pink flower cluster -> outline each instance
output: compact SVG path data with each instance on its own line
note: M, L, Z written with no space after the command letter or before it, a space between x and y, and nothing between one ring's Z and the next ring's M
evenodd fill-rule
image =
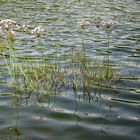
M9 30L11 26L11 25L16 24L16 21L9 19L4 19L0 21L0 26L1 26L5 29Z
M84 20L83 18L79 23L81 29L83 29L89 25L91 24L89 22Z
M43 34L44 30L44 29L40 27L37 27L33 29L31 33L35 35L37 37L39 37Z
M28 25L22 24L24 25L17 25L18 30L22 32L26 32L28 29Z
M12 42L14 42L16 38L16 32L12 30L9 30L7 33L7 39Z
M103 21L102 24L104 26L107 28L110 28L112 26L113 22L110 20L106 21Z
M108 20L104 21L100 19L96 19L93 21L94 25L98 28L101 27L105 27L109 29L110 27L111 29L111 27L113 24L114 23L110 20ZM83 29L89 25L91 24L91 23L83 19L79 22L79 25L82 30Z

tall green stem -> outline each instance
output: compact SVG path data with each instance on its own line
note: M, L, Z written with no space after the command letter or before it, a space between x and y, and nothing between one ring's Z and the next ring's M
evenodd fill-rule
M82 62L82 71L83 85L83 91L85 94L86 82L86 69L87 71L86 66L86 55L85 48L84 35L84 30L82 30L82 46L84 58Z
M107 67L106 74L106 78L109 78L110 74L110 37L109 30L107 35L108 35L107 43L108 45L108 51L107 49L108 57L108 61L107 64L108 62Z
M14 48L14 43L11 41L9 41L9 50L10 62L12 66L12 73L13 79L13 83L16 84L17 71L16 71L18 66L17 65L17 60Z
M98 78L101 79L101 54L100 41L100 34L98 29L98 50L99 48L98 53Z
M108 65L109 67L110 59L110 54L109 56L110 50L110 34L108 32Z
M84 30L82 30L82 47L84 55L84 60L85 58L85 54L86 56L85 52L85 48L84 35Z

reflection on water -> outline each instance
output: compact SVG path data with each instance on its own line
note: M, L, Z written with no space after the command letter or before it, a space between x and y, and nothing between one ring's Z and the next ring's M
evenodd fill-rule
M135 140L139 140L140 120L140 74L139 70L140 66L140 53L139 49L140 25L140 11L139 7L140 3L138 0L129 0L125 1L115 0L111 1L107 0L35 0L25 1L17 0L2 0L0 3L0 19L9 18L28 25L31 30L36 26L41 25L46 31L45 35L40 40L30 36L28 32L24 34L18 33L18 39L15 43L16 51L21 59L27 53L31 56L38 57L41 51L51 59L52 58L56 57L56 52L64 54L63 56L73 50L78 50L81 45L81 33L77 24L79 20L84 18L88 21L100 17L104 19L111 19L115 22L110 37L110 50L111 52L110 57L112 65L114 65L119 68L121 75L120 80L108 87L105 85L97 85L92 89L84 94L80 87L78 93L70 87L62 90L60 95L39 95L33 94L28 98L24 95L29 94L22 91L13 89L10 85L11 80L7 75L2 57L0 57L0 136L0 140L50 140L61 140L65 139L74 140L101 140L105 139L110 140L121 140L119 139ZM98 35L96 28L90 27L85 30L85 44L87 54L93 58L97 58ZM107 38L105 30L100 30L100 37L102 41L100 48L104 51L107 50L106 40ZM0 40L1 44L3 39L2 35L0 33ZM106 56L106 53L101 53L101 57Z
M90 97L86 96L80 95L76 97L72 97L64 95L58 96L43 95L39 97L33 96L28 99L26 99L21 96L15 96L5 95L0 97L1 103L1 115L0 119L1 125L1 139L37 139L35 140L42 139L62 139L66 138L71 139L93 139L93 137L97 139L105 139L103 138L112 139L121 139L122 137L126 139L138 139L139 133L138 131L139 127L139 108L140 110L139 101L134 100L137 98L138 100L140 95L130 92L126 92L112 89L108 90L104 89L98 93L93 93Z

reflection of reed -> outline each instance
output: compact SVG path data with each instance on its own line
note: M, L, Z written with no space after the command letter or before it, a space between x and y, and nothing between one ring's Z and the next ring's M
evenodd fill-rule
M19 127L20 113L21 101L19 101L19 98L15 96L14 95L11 101L10 114L10 119L9 117L11 125L9 128L9 131L12 137L19 137L21 134ZM12 121L15 120L15 122Z
M78 101L76 97L75 99L75 105L74 116L76 120L76 125L78 128L78 124L80 120L80 116L79 118L77 111L78 111Z

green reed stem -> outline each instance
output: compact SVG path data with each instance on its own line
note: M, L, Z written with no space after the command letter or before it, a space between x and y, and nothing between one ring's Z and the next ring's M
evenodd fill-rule
M85 55L86 55L85 51L85 47L84 34L84 30L82 30L82 47L84 55L84 61L85 59Z
M12 75L9 65L5 56L4 51L3 53L4 61L8 70L8 71L10 75L11 77Z
M109 78L110 74L110 37L109 30L107 36L108 34L107 42L108 48L107 52L108 54L107 61L108 61L107 64L108 62L107 67L106 74L106 78Z
M13 79L13 83L16 84L17 75L18 73L17 72L18 68L17 61L17 57L15 53L14 46L14 42L10 41L9 42L9 50L10 62L12 66L12 71Z
M99 48L98 53L98 77L100 80L102 76L101 69L101 54L100 41L100 34L98 29L98 50Z
M109 67L110 59L110 54L109 56L110 50L110 34L108 32L108 65Z
M35 91L34 85L33 87L29 79L28 78L28 77L24 71L22 67L20 67L20 69L23 75L24 76L27 83L33 92L34 91Z

